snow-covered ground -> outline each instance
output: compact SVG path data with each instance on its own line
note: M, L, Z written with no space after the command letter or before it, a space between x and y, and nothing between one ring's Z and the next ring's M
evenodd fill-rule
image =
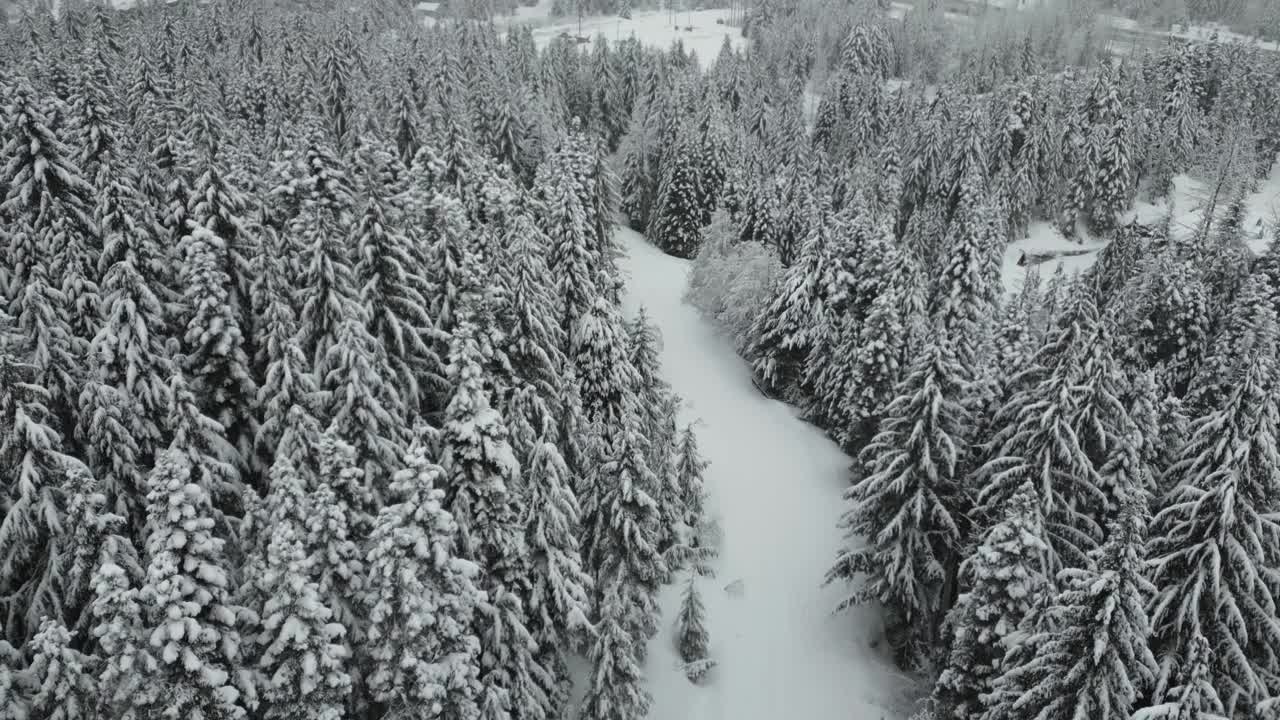
M1088 251L1081 254L1065 255L1034 265L1038 269L1042 280L1048 280L1061 264L1068 277L1086 269L1096 260L1097 252L1106 246L1106 242L1087 238L1080 241L1066 238L1057 228L1046 222L1038 221L1032 223L1028 229L1028 237L1011 243L1006 247L1002 261L1002 284L1006 292L1015 293L1021 288L1027 272L1031 266L1019 266L1018 261L1024 254L1073 253L1080 251Z
M670 47L677 39L681 40L686 50L695 52L699 62L705 66L716 58L726 36L736 48L741 48L745 42L740 28L728 24L731 12L727 8L674 13L663 11L635 11L630 19L613 16L600 16L583 18L580 24L577 18L559 18L556 22L539 26L532 30L536 44L541 48L563 33L571 36L580 35L593 41L599 33L612 43L634 35L645 45L665 49ZM592 48L592 42L580 45L586 52Z
M1121 16L1103 13L1100 17L1104 23L1118 30L1128 33L1150 35L1157 38L1168 38L1204 42L1212 41L1216 38L1218 42L1253 45L1263 50L1280 51L1280 43L1263 41L1258 38L1233 31L1229 28L1216 23L1210 23L1198 25L1176 25L1169 29L1159 29L1145 26L1136 20Z
M1245 229L1251 249L1258 253L1264 250L1272 237L1270 230L1280 218L1280 157L1268 177L1260 183L1257 190L1246 198L1246 209ZM1184 236L1193 232L1199 225L1203 210L1201 198L1204 194L1203 182L1185 175L1175 177L1172 231L1176 236ZM1144 223L1155 223L1160 221L1169 210L1168 200L1162 200L1157 203L1139 202L1125 217L1125 221L1135 218Z
M1107 243L1087 237L1080 241L1067 238L1045 221L1031 224L1028 238L1009 244L1004 254L1002 272L1003 284L1006 291L1015 292L1020 288L1028 268L1018 266L1017 262L1024 252L1035 253L1069 252L1087 250L1084 254L1060 257L1038 265L1041 278L1046 280L1061 264L1068 275L1085 270L1093 264L1100 249ZM1280 221L1280 158L1270 174L1246 200L1245 232L1249 246L1256 253L1262 253L1271 241ZM1176 236L1186 236L1198 227L1203 211L1200 201L1202 182L1185 175L1175 177L1172 232ZM1123 224L1135 219L1145 224L1158 224L1169 210L1168 199L1153 203L1141 201L1121 218Z
M880 627L876 611L867 607L836 615L832 612L844 589L820 586L842 538L836 524L843 507L840 495L847 486L850 460L816 428L798 419L790 406L764 398L753 386L748 368L716 328L682 300L689 263L664 255L632 230L618 229L629 256L624 266L630 280L626 308L632 314L642 304L662 332L664 375L686 402L683 421L698 420L699 447L711 464L706 473L709 515L721 526L723 541L715 578L701 580L714 659L719 663L703 686L692 685L678 668L671 627L679 606L682 582L666 589L662 598L664 631L652 642L646 671L654 703L649 717L664 720L872 720L900 718L910 685L872 646ZM741 595L727 593L724 586L742 580Z
M542 24L550 21L553 0L540 0L533 6L519 5L513 15L500 15L494 18L495 25L502 26L533 24Z

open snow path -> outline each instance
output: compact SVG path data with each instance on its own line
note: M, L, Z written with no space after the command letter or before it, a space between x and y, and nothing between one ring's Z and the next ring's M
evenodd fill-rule
M715 578L701 580L713 657L719 663L702 687L691 685L677 667L671 629L684 587L683 576L663 594L664 628L651 645L646 671L654 701L649 717L659 720L873 720L894 717L904 681L870 644L878 632L878 619L870 608L832 615L844 589L820 585L842 537L837 526L850 459L814 427L797 418L790 406L765 398L754 389L748 368L721 333L694 308L682 302L689 263L664 255L636 233L622 227L617 231L629 255L623 264L628 276L627 312L633 314L642 304L663 336L662 362L665 376L686 402L683 421L696 420L701 452L711 464L707 472L708 514L721 525L723 540ZM740 595L728 594L723 587L740 578L744 586Z

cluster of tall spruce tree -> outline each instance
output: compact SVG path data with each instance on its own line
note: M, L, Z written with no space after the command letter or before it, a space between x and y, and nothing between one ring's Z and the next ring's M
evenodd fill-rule
M827 581L855 583L848 601L883 604L897 660L937 679L925 712L954 718L1267 717L1280 693L1277 320L1280 309L1280 246L1254 257L1244 203L1280 150L1280 58L1236 43L1175 44L1112 60L1102 44L1037 31L937 54L942 8L928 4L890 21L871 3L762 4L750 18L746 50L726 46L715 60L597 38L586 54L565 37L538 51L529 32L455 21L424 30L400 7L372 3L353 12L298 13L237 1L150 6L122 12L72 5L0 30L0 290L0 622L0 717L556 718L566 711L570 652L590 659L582 718L627 720L647 711L640 666L657 625L656 590L680 568L700 569L701 458L657 367L657 333L644 317L623 319L613 210L669 253L695 258L695 278L754 301L730 329L764 389L794 402L857 457L844 525L850 536ZM1087 273L1001 288L1004 248L1037 221L1110 241ZM1204 180L1194 226L1125 223L1134 200L1171 197L1184 172ZM700 600L690 591L680 613L680 653L694 679L708 664Z
M747 52L725 48L705 73L689 69L663 93L642 97L620 147L621 205L630 223L671 254L695 258L690 297L726 324L765 391L792 401L856 457L842 525L849 537L826 578L851 588L846 604L878 602L898 662L929 677L934 686L921 712L956 720L1271 717L1280 699L1280 458L1276 443L1280 399L1277 316L1280 311L1280 240L1259 254L1270 229L1245 223L1250 195L1273 169L1280 147L1280 55L1241 43L1173 43L1115 59L1098 52L1066 63L1041 34L954 55L936 85L902 72L913 48L898 41L903 23L852 10L838 33L818 30L801 14L754 22ZM1047 223L1065 235L1109 241L1086 272L1041 279L1033 267L1020 287L1001 287L1006 246ZM1143 226L1125 216L1138 200L1167 202L1165 221ZM819 94L811 117L804 114L805 90ZM1203 190L1186 194L1187 174Z
M607 157L635 101L625 77L653 56L635 41L585 57L566 42L539 52L527 31L504 36L464 21L426 30L400 7L372 3L351 12L305 13L234 1L148 5L125 11L72 3L0 29L0 715L25 720L60 718L542 719L566 716L573 652L589 659L580 716L600 720L640 717L649 705L640 670L657 625L656 592L677 570L701 562L702 467L692 429L676 425L680 402L658 373L658 333L643 315L626 320L612 234L615 188ZM684 632L697 660L706 660L701 622Z

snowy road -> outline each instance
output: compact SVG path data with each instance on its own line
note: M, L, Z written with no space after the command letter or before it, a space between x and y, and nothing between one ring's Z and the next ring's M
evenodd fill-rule
M819 585L841 539L836 525L850 460L816 429L798 419L790 407L763 397L752 386L748 369L723 336L692 307L682 302L688 263L664 255L631 230L618 229L629 258L623 264L629 276L628 313L643 305L663 333L663 368L669 382L686 401L685 420L700 419L699 440L704 456L711 462L706 478L709 514L721 524L724 540L715 578L702 580L713 656L719 664L704 687L692 686L677 668L670 627L677 610L682 581L667 589L663 597L664 629L651 646L647 670L654 704L649 717L661 720L869 720L894 719L904 681L870 646L879 627L871 609L832 615L841 591ZM744 586L741 595L728 594L723 587L740 578Z

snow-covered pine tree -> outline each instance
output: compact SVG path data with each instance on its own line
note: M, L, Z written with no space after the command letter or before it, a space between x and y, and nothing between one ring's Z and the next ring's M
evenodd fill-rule
M333 611L335 619L346 627L348 641L354 643L362 639L366 619L359 611L359 601L365 582L365 570L360 546L372 527L372 501L363 485L362 473L356 465L354 450L330 431L320 437L318 448L321 473L305 501L310 512L304 522L303 548L308 554L309 569L321 596Z
M777 247L781 258L782 213L779 203L778 180L766 174L761 168L762 161L756 156L750 156L744 163L747 167L745 180L739 181L738 206L734 216L737 221L739 239L744 242L757 242L766 247Z
M1008 667L994 684L995 691L983 700L989 705L985 720L1032 717L1050 720L1077 718L1096 714L1128 717L1136 701L1151 688L1158 669L1147 643L1151 635L1145 606L1155 590L1146 576L1143 560L1146 518L1145 497L1140 493L1133 496L1110 527L1107 542L1092 553L1093 567L1063 570L1057 580L1062 590L1045 610L1051 629L1030 635L1020 641L1036 648L1034 658L1024 664ZM992 698L1004 700L991 705Z
M469 223L463 203L454 195L438 193L430 199L429 211L434 227L427 256L432 273L428 278L432 286L431 306L428 310L435 320L437 330L446 334L451 333L466 319L476 320L475 315L483 310L484 296L487 290L480 276L482 259L478 256L483 250L477 246L477 235Z
M892 615L892 626L904 665L913 665L923 660L933 645L954 584L965 532L967 504L959 466L967 451L969 417L962 403L965 390L956 358L945 336L939 332L915 361L896 390L897 396L887 409L879 433L860 455L866 474L844 494L848 508L840 523L846 532L848 546L839 553L835 564L827 573L827 582L852 581L855 576L866 574L861 589L840 603L842 608L872 599L884 604Z
M88 610L94 591L94 573L103 563L124 566L132 576L140 577L142 573L136 550L129 536L125 517L110 512L107 508L107 497L99 491L97 480L82 470L70 472L62 487L66 505L66 526L58 544L59 565L61 570L60 582L74 630L77 634L89 624Z
M1111 242L1099 252L1097 260L1083 277L1092 288L1099 306L1105 308L1118 298L1123 297L1120 293L1137 273L1144 258L1148 256L1152 231L1135 221L1115 229Z
M429 392L439 392L443 379L443 365L430 343L433 323L428 314L430 288L421 271L426 261L409 236L398 227L404 220L395 213L389 196L398 191L394 155L370 144L363 159L367 179L363 212L352 228L351 244L355 249L354 279L368 317L370 334L379 341L408 408L421 408Z
M552 155L540 166L534 185L536 195L542 202L545 209L540 218L542 229L552 242L547 264L557 290L557 317L566 338L571 335L581 318L589 314L600 290L596 285L596 278L592 271L596 261L592 258L587 211L575 187L572 169L557 155Z
M890 285L875 297L867 311L858 335L859 346L854 358L853 382L847 387L850 393L849 404L852 410L851 425L845 432L846 444L852 441L861 442L879 426L887 406L893 399L896 386L902 373L901 365L908 342L909 325L914 319L902 317L903 301L896 287Z
M181 362L203 411L220 424L230 435L227 439L238 452L237 464L246 463L251 454L255 423L253 407L257 392L252 379L241 322L236 316L231 278L225 269L233 263L226 239L206 226L192 222L190 232L178 243L183 256L181 276L187 313L183 342L184 357Z
M678 144L669 151L654 203L653 216L646 229L647 236L657 246L669 254L684 258L692 258L697 252L701 231L714 208L704 207L705 199L711 192L702 185L711 179L705 177L696 129L692 121L680 130Z
M118 389L91 379L85 383L80 396L77 438L83 451L85 460L110 505L117 514L130 520L133 527L139 527L145 498L145 467L142 463L139 439L134 436L135 408L131 400Z
M500 165L504 165L521 177L531 177L537 160L530 124L524 110L523 89L495 71L482 76L472 89L475 100L475 135L478 142L488 154Z
M523 475L526 492L521 524L525 529L525 543L529 553L530 577L527 605L529 629L538 647L539 662L552 673L557 685L552 706L562 706L567 699L568 672L565 662L568 650L583 646L590 633L589 621L591 578L585 571L576 530L581 519L578 501L572 489L569 470L556 447L543 436L533 449Z
M883 27L861 21L852 27L839 46L839 63L842 68L852 73L883 78L890 72L892 60L892 40Z
M1153 498L1161 495L1158 482L1174 459L1176 452L1180 450L1185 439L1186 419L1181 409L1181 403L1175 398L1162 397L1153 370L1129 367L1122 370L1125 374L1122 400L1133 423L1132 429L1137 433L1132 440L1138 449L1140 468L1145 477L1146 488Z
M314 199L308 197L301 202L300 213L289 227L289 236L299 249L292 255L305 263L298 278L297 301L299 305L299 342L303 350L316 366L322 365L330 348L337 343L340 325L356 313L351 309L357 302L358 295L350 255L352 249L343 241L347 234L344 222L346 211L336 206L339 202L321 195Z
M263 358L265 371L259 384L256 405L260 413L254 444L254 458L256 470L261 473L272 465L293 410L313 416L322 410L319 384L310 359L306 357L297 339L297 322L290 303L287 287L276 274L281 271L278 261L269 261L266 265L270 279L261 286L270 295L264 314L262 332L258 337L259 353ZM269 256L274 252L269 246L260 251Z
M62 265L64 261L85 259L66 255L70 250L92 248L95 232L91 217L93 191L76 164L75 155L52 127L39 96L25 75L19 75L3 108L6 142L0 150L0 188L6 192L0 200L0 216L17 228L10 233L4 273L0 273L8 299L25 286L32 264L41 260L51 269L50 284L65 293L64 280L82 268L78 261L75 266Z
M69 314L69 326L72 332L77 355L83 355L89 340L96 334L100 318L100 298L96 262L101 253L100 236L96 228L89 224L77 228L73 226L70 231L55 239L62 242L49 248L54 251L48 262L59 283L58 287L66 298L66 304ZM78 171L78 159L72 157L67 169ZM92 202L83 205L87 215L92 216ZM63 135L68 134L66 130L62 130Z
M629 604L625 618L617 618L639 643L657 631L656 593L668 572L658 547L661 538L660 510L655 497L659 491L659 479L646 465L646 440L635 427L624 425L613 430L601 464L588 481L589 487L583 498L583 553L602 592L625 593Z
M127 716L135 702L154 689L146 685L146 677L157 668L156 660L148 652L149 640L143 635L143 613L137 579L123 566L115 562L103 561L94 573L94 596L89 610L93 620L90 632L104 658L97 675L99 694L97 707L114 716Z
M1163 482L1174 489L1162 499L1151 527L1148 555L1157 594L1149 607L1154 634L1153 644L1161 663L1155 697L1166 698L1170 687L1194 682L1178 659L1188 657L1199 634L1216 650L1210 664L1210 682L1219 691L1229 717L1266 699L1272 668L1266 659L1280 652L1280 633L1269 620L1280 586L1266 568L1275 566L1280 545L1280 526L1272 516L1274 501L1270 488L1280 464L1272 439L1277 431L1275 318L1265 319L1253 352L1243 355L1233 370L1234 388L1219 407L1194 421L1187 441Z
M1028 87L1021 90L1008 101L1007 112L998 127L1000 134L996 152L997 160L1001 169L994 182L1000 188L1002 199L1009 211L1011 235L1015 238L1024 236L1030 217L1030 213L1037 199L1038 187L1037 162L1040 149L1037 145L1039 130L1037 126L1045 123L1038 112L1039 106Z
M646 716L653 699L644 688L642 664L644 638L636 638L628 628L631 609L625 579L619 578L609 581L602 594L594 643L589 654L592 669L583 701L578 714L579 720L639 720Z
M63 487L73 473L88 473L78 460L66 452L47 407L49 393L30 380L36 371L31 365L19 362L0 344L0 438L0 456L9 478L0 492L0 506L5 510L0 526L0 613L4 618L4 637L21 642L37 632L43 617L65 617L70 613L60 584L63 560L58 553L58 539L65 533L66 511Z
M579 317L570 337L570 358L575 368L578 387L586 417L589 421L602 423L607 427L614 427L626 421L637 411L635 392L640 383L637 372L629 357L629 341L625 324L617 307L603 298L596 298L588 313Z
M549 430L555 435L556 418L551 405L532 385L522 384L510 391L499 412L508 424L510 445L518 463L524 467L543 433Z
M327 213L327 217L340 232L344 231L353 211L354 195L344 163L335 153L314 116L305 116L299 129L302 135L297 143L285 142L278 144L279 155L272 162L272 176L276 183L269 193L273 202L271 216L281 229L290 229L286 237L290 245L300 249L306 247L306 237L302 226L291 227L308 202Z
M842 149L844 156L855 162L868 163L874 162L876 147L881 143L890 120L887 116L886 98L879 82L865 77L852 79L847 89L847 118L844 124L846 129L845 145Z
M1133 177L1130 121L1121 118L1099 129L1097 138L1093 140L1089 155L1097 174L1092 184L1093 194L1090 205L1089 224L1096 231L1106 231L1114 228L1119 214L1132 203L1134 183Z
M234 154L235 146L231 146L221 155L216 154L221 141L211 138L206 143L214 143L206 147L193 175L190 204L187 215L190 228L203 227L221 239L221 246L217 248L217 258L226 277L225 288L229 311L243 331L248 335L251 325L251 286L254 280L252 258L261 244L255 236L248 217L248 199L234 174L225 171L221 165L225 158ZM221 135L227 131L219 127L211 131Z
M1280 243L1275 242L1280 236L1280 224L1272 229L1272 241L1254 264L1253 272L1264 275L1272 291L1270 302L1273 308L1280 315Z
M962 564L961 573L963 591L948 616L947 624L951 636L947 658L933 691L932 701L939 715L963 720L981 712L980 696L990 691L992 682L1001 674L1001 663L1006 651L1006 638L1017 630L1040 595L1049 591L1049 581L1045 576L1047 545L1044 541L1045 523L1032 488L1024 485L1003 507L1003 519L984 534L974 553Z
M750 353L755 374L770 389L789 395L796 389L801 369L811 343L813 316L823 301L819 281L829 262L830 220L827 214L817 214L810 225L797 262L788 269L772 300L753 325L751 334L754 339Z
M357 466L363 471L367 486L377 494L385 493L387 483L405 447L407 413L398 390L391 383L391 372L387 370L381 348L367 330L366 317L357 305L347 308L352 314L341 321L335 343L330 346L324 358L322 387L330 420L328 429L355 449Z
M638 409L644 417L647 435L653 438L664 418L660 416L663 397L670 393L670 387L662 377L659 353L661 349L660 332L650 319L647 311L642 305L632 320L626 324L628 355L638 381L634 389L642 406Z
M174 246L190 230L189 213L192 198L190 165L195 153L181 118L175 112L165 112L163 126L158 131L148 157L155 170L154 181L143 185L159 222L160 238L163 245Z
M410 447L402 469L395 474L391 489L398 501L381 509L369 542L366 599L370 624L364 647L370 658L366 683L373 697L384 706L389 720L427 720L440 717L478 720L480 643L473 630L475 613L486 597L474 584L480 569L475 563L456 557L452 551L458 532L452 517L443 507L444 491L435 486L444 480L444 472L430 461L420 440Z
M104 168L108 173L122 165L118 152L122 126L116 116L112 94L114 82L111 53L98 44L95 48L85 50L80 57L80 69L75 95L72 100L71 107L76 137L74 143L78 150L77 162L96 190L109 180L103 176Z
M1234 389L1233 367L1241 355L1248 354L1255 346L1267 318L1276 312L1270 300L1274 293L1267 275L1256 272L1249 276L1231 302L1225 315L1218 324L1218 330L1201 357L1184 399L1188 411L1197 416L1206 414L1217 408Z
M607 38L601 33L596 36L589 63L594 87L592 92L593 118L597 133L603 137L610 148L616 148L627 118L626 109L622 104L621 91L616 63L616 52L611 54Z
M1180 248L1178 243L1171 242L1167 248L1145 264L1135 289L1136 297L1128 306L1127 328L1147 363L1155 369L1165 391L1182 398L1193 376L1196 362L1210 336L1211 320L1211 302L1210 293L1199 265Z
M484 569L504 583L521 580L502 575L524 553L516 527L514 493L520 470L508 440L508 432L502 417L490 405L484 382L481 351L470 325L458 327L451 344L448 373L455 390L445 413L444 425L440 434L441 462L448 479L443 488L446 494L446 504L459 529L457 546L462 556L481 564Z
M166 260L156 243L149 222L137 219L144 214L144 206L128 182L121 178L100 197L99 214L103 235L104 251L99 263L102 274L102 327L90 344L89 365L93 380L118 392L124 411L123 420L138 448L139 467L148 467L163 441L163 432L170 403L167 379L171 373L171 362L164 342L168 328L166 306L170 294L163 281ZM81 409L82 425L88 411Z
M1201 634L1196 634L1190 639L1188 652L1182 663L1181 684L1168 690L1165 694L1166 701L1138 709L1132 716L1132 720L1224 720L1228 717L1212 680L1211 669L1214 654L1207 638Z
M1126 385L1124 368L1118 360L1110 318L1103 318L1095 325L1083 344L1080 377L1071 392L1079 399L1069 421L1077 442L1102 479L1101 487L1108 499L1100 504L1078 497L1076 503L1087 512L1092 512L1100 524L1106 525L1110 516L1117 512L1130 489L1116 486L1115 481L1103 472L1105 465L1112 460L1116 452L1135 441L1134 434L1140 429L1125 401ZM1132 472L1144 478L1148 478L1149 470L1141 465L1140 456L1136 456Z
M1186 45L1167 64L1169 74L1165 83L1160 111L1161 121L1159 134L1162 141L1157 144L1157 161L1153 167L1149 194L1154 198L1165 196L1172 190L1174 176L1188 168L1196 145L1201 139L1204 127L1204 120L1198 97L1200 93L1199 83Z
M659 479L660 490L654 499L659 503L662 528L662 547L664 551L674 543L686 511L676 475L676 447L678 439L678 428L676 422L680 401L661 374L661 361L659 357L661 342L658 330L649 319L646 311L642 306L634 319L626 325L630 350L629 355L637 383L634 389L636 404L635 408L649 443L648 465Z
M1086 374L1094 364L1082 357L1083 347L1067 347L1060 356L1048 356L1056 364L1050 371L1041 366L1031 371L1040 375L1026 390L1016 392L1000 410L995 423L1004 425L995 435L989 460L977 471L981 487L976 498L980 513L997 518L1008 501L1029 484L1045 516L1046 540L1050 547L1045 557L1049 572L1055 573L1062 568L1086 566L1086 555L1101 540L1103 520L1097 512L1107 508L1110 500L1099 470L1106 457L1090 456L1098 443L1090 443L1098 429L1091 412L1103 417L1112 429L1127 420L1113 397L1091 397ZM1088 298L1078 299L1083 331L1067 328L1062 335L1082 332L1089 342L1106 348L1104 321L1100 319ZM1101 399L1111 402L1103 409ZM1061 335L1050 342L1061 342ZM1046 354L1042 349L1040 363Z
M76 404L77 392L82 382L80 342L74 335L69 321L71 310L65 293L51 285L48 271L43 261L37 259L26 268L25 284L15 287L16 294L9 306L17 327L26 340L24 349L34 371L31 381L46 389L49 393L48 405L58 427L68 429L74 418L72 411Z
M351 678L346 669L349 653L342 641L345 631L343 625L333 621L333 613L310 574L311 559L306 556L299 536L301 529L295 521L274 524L260 577L254 579L266 599L260 613L260 629L254 643L260 651L256 659L257 670L263 675L264 684L259 693L262 716L274 720L329 720L341 716L346 698L351 691ZM295 473L292 477L295 483L301 480ZM297 493L300 488L282 491Z
M705 623L705 610L696 581L697 573L690 572L682 597L680 608L676 620L676 639L678 652L686 667L686 675L691 682L698 682L703 679L708 669L708 652L709 638Z
M1032 335L1030 308L1007 297L1000 307L1000 315L995 324L994 351L994 361L1000 377L1004 379L1004 388L1011 387L1010 380L1030 366L1035 347L1034 339Z
M0 640L0 717L4 720L24 720L28 717L29 693L21 673L23 659L20 652L6 640Z
M974 372L987 327L994 315L998 293L998 276L992 276L990 260L999 253L994 243L1001 235L994 230L994 221L985 183L979 170L974 167L959 184L957 213L948 230L949 237L946 267L933 287L930 312L955 345L956 356L962 368ZM969 375L965 380L972 381L975 376Z
M24 648L32 657L30 664L23 672L25 681L35 690L26 709L29 718L43 720L76 720L94 715L97 699L97 680L94 676L94 659L84 654L74 646L72 635L61 621L47 617L41 623L40 629Z
M201 411L197 400L184 375L178 370L169 380L169 394L172 399L166 428L170 438L169 449L180 453L186 457L191 481L202 487L211 502L214 515L224 530L230 531L228 512L235 513L245 495L246 486L238 469L239 456L231 445L221 424Z
M485 592L489 600L481 605L477 626L481 647L481 691L480 708L482 718L526 718L542 720L551 716L555 686L553 675L534 658L536 643L526 625L526 614L520 597L506 586L498 584Z
M594 270L598 287L612 302L619 302L623 281L617 263L622 251L613 232L614 216L619 204L617 179L607 159L609 152L600 138L590 140L582 135L576 135L580 185L589 225L590 250L595 260Z
M102 254L97 258L96 275L100 280L102 300L107 300L106 276L115 263L126 262L139 272L154 295L165 305L173 304L180 296L173 288L176 279L168 249L159 245L159 223L142 190L144 179L152 168L144 162L140 171L120 161L109 169L110 177L103 180L97 190L98 197L93 214L102 242ZM111 315L103 306L100 311L105 319Z
M515 377L533 386L544 400L554 399L557 386L561 382L560 371L565 362L566 337L557 312L557 300L554 286L547 282L550 270L546 256L551 250L550 239L536 225L526 212L517 212L508 231L507 248L510 261L510 283L506 290L506 316L510 319L506 331L506 351Z
M236 677L241 666L239 629L241 609L230 604L230 569L224 539L215 534L214 510L204 486L193 481L191 460L179 451L162 452L149 479L146 583L139 590L139 600L144 609L144 634L156 667L144 669L147 690L131 700L137 711L145 718L178 712L184 716L212 720L238 720L246 715Z
M704 507L706 496L704 488L704 474L710 463L703 458L700 452L693 423L689 423L681 430L676 451L677 456L675 474L676 483L684 510L683 521L696 535L705 520Z
M485 692L481 710L487 718L494 712L509 713L519 717L544 718L550 702L543 690L552 684L531 654L535 644L526 624L525 613L519 595L531 583L530 566L523 535L517 526L519 510L517 498L520 467L509 444L507 427L499 413L491 407L483 382L482 355L470 325L459 325L452 341L448 374L454 389L437 442L441 450L441 465L447 474L446 503L458 526L457 548L460 555L481 565L480 585L490 597L480 608L476 628L482 649L481 682Z
M1223 192L1225 208L1215 225L1202 224L1199 237L1197 259L1203 270L1205 281L1215 302L1212 307L1216 316L1226 312L1229 299L1234 298L1250 274L1255 255L1248 246L1246 230L1246 197L1247 187L1233 186ZM1226 185L1233 181L1223 179L1222 184Z
M889 219L895 229L899 228L903 188L903 162L899 145L900 141L895 137L889 137L878 152L875 161L876 170L873 193L871 198L873 211L878 215Z
M840 97L847 93L845 87L850 81L845 73L838 71L829 75L823 94L818 103L813 123L812 139L815 147L830 153L844 140L839 135L846 119L842 116L843 104Z
M308 146L306 157L310 173L276 190L282 198L296 204L288 224L285 239L293 247L285 255L303 263L297 276L298 336L303 352L317 365L323 364L325 353L338 341L338 327L349 316L358 296L351 258L352 248L345 242L351 217L352 200L346 179L336 160L327 155L323 145Z
M854 374L855 363L840 361L846 357L856 357L856 347L869 304L879 289L871 279L875 265L888 251L887 238L876 230L888 230L883 225L878 226L871 220L860 195L847 199L843 207L819 232L830 233L828 255L815 282L819 301L815 306L817 311L809 324L809 346L799 384L806 400L803 407L807 417L824 427L831 428L834 436L842 443L854 424L850 417L858 412L851 400L860 393ZM819 217L826 213L825 207L831 201L824 197Z
M234 601L248 608L260 610L267 600L259 585L268 556L268 546L272 536L272 523L281 521L297 526L306 512L300 501L305 484L287 455L282 454L272 466L266 479L268 489L265 496L254 492L247 493L243 501L245 506L237 530L237 548L244 558L242 570L245 581L238 584ZM242 653L251 660L260 650L253 646L256 636L250 633ZM264 678L256 677L256 684L264 686L268 683Z
M644 232L649 222L654 202L658 179L654 175L655 168L651 158L653 154L653 132L645 118L649 112L647 102L640 101L635 104L630 120L628 132L622 137L618 154L621 165L619 176L620 211L624 214L630 227L637 232Z
M699 187L702 210L701 224L704 228L710 220L713 212L721 205L727 182L732 171L732 136L726 124L725 112L714 93L706 92L702 99L696 127L698 134Z

